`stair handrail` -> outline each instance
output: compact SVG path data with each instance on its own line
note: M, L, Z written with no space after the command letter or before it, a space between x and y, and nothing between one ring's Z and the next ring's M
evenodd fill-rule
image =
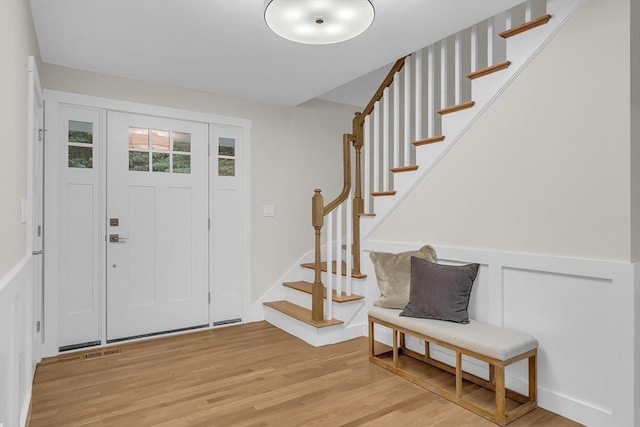
M324 320L324 286L321 280L322 267L321 254L321 240L322 228L324 225L324 217L329 214L348 199L351 189L351 160L349 144L355 140L354 135L345 133L343 136L343 185L342 190L337 197L325 206L323 197L321 193L321 189L315 189L312 199L312 225L315 231L314 250L314 281L312 287L312 320L316 321L320 321ZM331 298L332 289L327 289L327 297ZM327 273L331 274L332 266L327 265ZM327 238L330 242L331 235Z
M361 260L360 256L361 252L360 237L360 219L364 213L364 200L362 196L362 191L363 187L362 180L362 149L364 145L363 128L365 118L372 113L376 103L382 99L385 89L393 83L395 76L405 65L406 56L397 60L391 68L383 81L367 105L362 112L356 112L355 116L352 122L352 131L354 136L355 162L355 176L354 193L352 215L352 222L353 226L351 252L350 254L353 260L353 269L352 273L356 275L361 275Z
M345 273L361 275L360 256L360 244L359 221L360 215L364 213L364 207L362 195L362 174L361 151L363 143L362 129L365 117L373 111L375 103L381 99L385 89L392 84L396 73L403 68L405 61L405 56L396 61L362 113L357 112L352 122L352 134L343 134L343 185L342 190L336 198L326 205L320 189L314 189L314 195L312 199L312 225L314 229L314 281L312 287L312 321L324 321L324 285L321 280L322 274L321 243L324 218L347 200L351 191L352 180L351 173L351 160L349 144L353 144L355 151L355 190L352 213L352 241L348 252L352 259L353 271ZM332 274L332 265L327 265L327 274ZM331 298L332 289L327 289L327 298ZM336 266L336 273L340 275L340 266ZM328 245L330 244L331 236L328 236Z

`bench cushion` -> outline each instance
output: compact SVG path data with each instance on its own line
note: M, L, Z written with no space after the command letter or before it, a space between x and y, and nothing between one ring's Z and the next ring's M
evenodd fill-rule
M369 311L369 315L381 320L430 337L468 350L486 356L503 361L537 348L538 342L533 336L506 328L496 326L473 320L466 324L462 324L438 320L404 317L399 316L401 309L390 309L374 306Z

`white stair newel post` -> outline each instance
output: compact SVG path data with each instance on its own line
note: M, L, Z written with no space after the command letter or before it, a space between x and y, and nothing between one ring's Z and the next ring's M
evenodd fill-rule
M415 140L420 140L422 136L422 67L423 58L422 56L422 50L415 52L415 61L414 82L415 80L414 89L415 98L414 113L414 124L415 128L414 135Z
M342 276L343 272L342 257L342 245L343 233L342 220L343 208L344 202L337 207L336 212L336 280L336 284L335 288L337 293L340 294L342 290ZM333 288L327 290L328 293L332 292ZM330 299L329 294L326 298Z
M390 156L389 148L389 136L390 110L389 106L390 102L389 87L384 89L383 96L383 124L382 133L383 131L382 140L382 162L383 160L382 169L383 185L382 190L386 191L390 189L389 182L389 154Z
M393 139L392 143L394 148L394 155L393 164L395 168L401 166L400 161L400 149L401 145L400 134L400 73L396 73L394 77L393 86Z
M332 305L330 301L330 291L333 287L333 276L332 272L333 252L333 220L334 212L332 212L327 215L327 233L326 256L326 261L327 269L326 276L327 304L328 305L326 313L327 313L327 320L332 320Z
M366 116L364 120L364 134L363 136L364 142L362 150L364 151L364 169L363 188L364 208L364 212L368 213L372 212L371 205L371 164L372 158L371 154L372 152L371 127L371 121L370 116Z
M352 246L353 236L352 232L353 228L353 211L351 203L346 203L346 223L347 221L346 230L346 273L346 294L351 296L352 290L352 281L353 259L353 244ZM352 200L352 193L350 190L349 200Z
M412 141L411 138L411 116L410 112L411 98L411 56L406 57L404 67L402 71L403 73L404 95L403 101L404 107L404 135L405 153L404 157L406 165L410 164L409 153L409 148Z
M435 130L434 126L435 110L435 58L434 45L430 45L428 48L427 61L427 105L426 109L427 119L427 137L431 137L434 136Z
M376 101L374 105L373 116L373 139L374 143L372 148L373 150L373 179L372 192L378 192L380 188L380 119L380 102Z

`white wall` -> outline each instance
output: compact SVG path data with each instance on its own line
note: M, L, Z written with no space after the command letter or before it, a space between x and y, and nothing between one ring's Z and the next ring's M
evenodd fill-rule
M0 278L12 268L26 253L26 225L21 222L21 199L27 197L27 177L26 173L27 155L27 122L28 56L40 57L35 37L29 4L27 0L1 0L0 5L0 133L0 150L3 161L0 170Z
M630 149L630 58L629 0L609 1L591 1L586 2L555 38L440 162L372 235L374 239L438 244L574 257L629 261L631 257L631 179L629 155Z
M351 130L353 107L322 101L313 102L292 108L275 106L232 97L152 84L45 64L41 73L44 88L229 116L252 120L251 139L251 231L252 261L251 272L252 290L251 301L255 301L303 254L313 247L313 231L311 224L311 198L315 187L323 189L324 194L332 199L341 189L341 152L342 134ZM263 204L274 204L276 217L270 218L261 216Z
M631 147L630 154L632 179L631 177L631 201L632 237L631 260L635 262L640 262L640 1L631 1L630 13L629 15L631 34L631 47L630 51L631 67L630 71L631 81L631 116L630 120L631 124Z

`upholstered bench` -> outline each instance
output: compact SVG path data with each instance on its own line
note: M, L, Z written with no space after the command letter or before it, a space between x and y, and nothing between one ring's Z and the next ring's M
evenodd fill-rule
M537 396L536 372L537 340L530 335L472 320L467 324L463 324L437 320L398 316L402 310L373 306L369 312L369 360L374 363L433 392L500 425L504 425L535 409ZM528 359L528 396L507 389L505 383L505 367L523 359ZM375 323L392 329L392 349L376 354L374 331ZM488 380L464 371L462 355L488 363ZM435 344L455 352L457 366L453 367L432 358L430 354L430 344ZM405 335L409 335L425 342L425 355L405 347ZM479 400L473 384L480 386L493 392L496 397L488 402ZM417 360L453 375L452 380L442 379L442 375L428 371L422 363L416 363ZM463 384L473 383L468 392L464 390Z

